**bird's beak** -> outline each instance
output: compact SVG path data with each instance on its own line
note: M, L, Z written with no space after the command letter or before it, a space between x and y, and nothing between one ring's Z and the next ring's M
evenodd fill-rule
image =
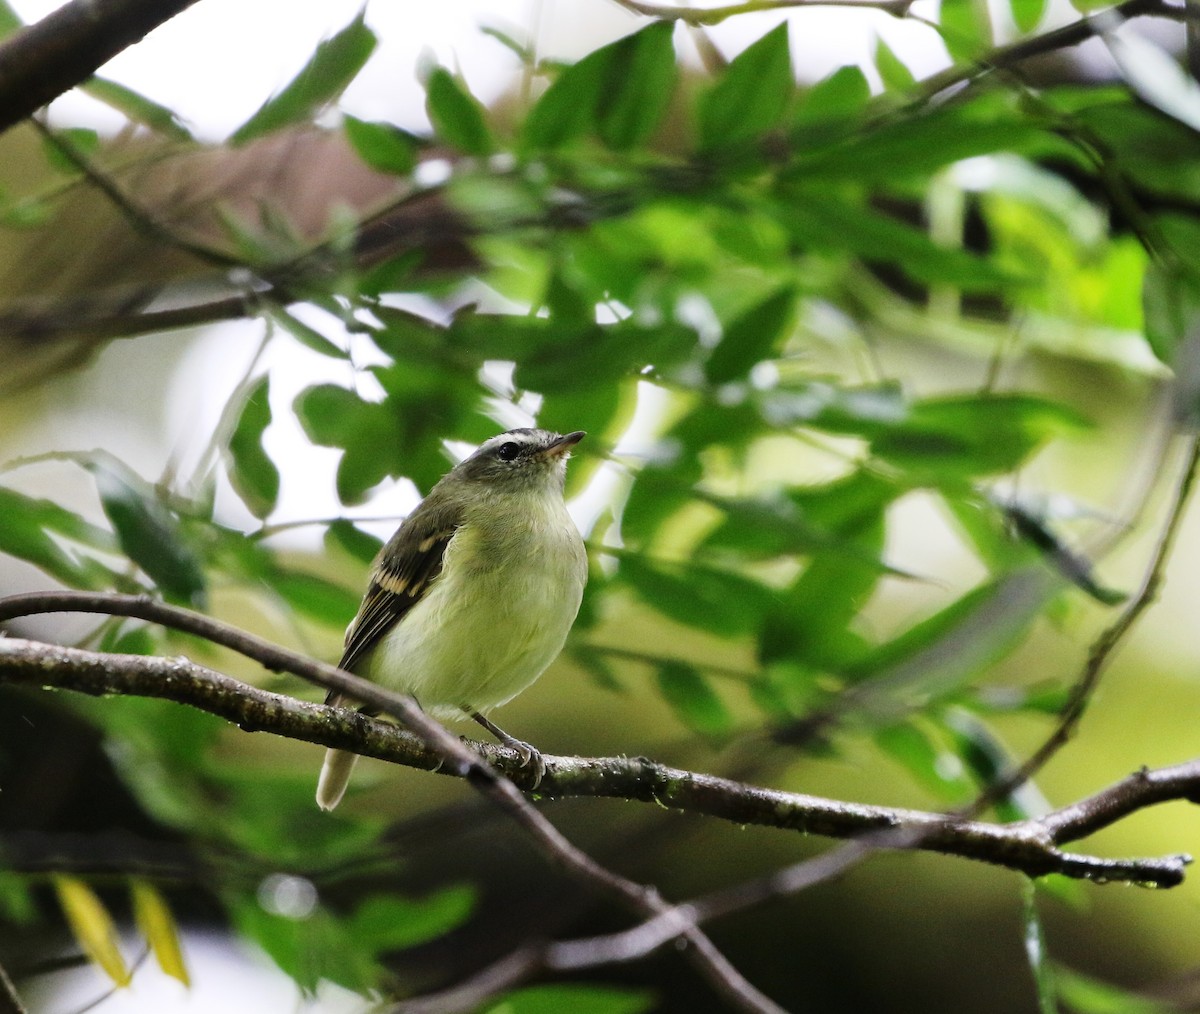
M564 455L586 435L585 431L576 431L560 436L549 444L538 453L539 457L546 458L552 458Z

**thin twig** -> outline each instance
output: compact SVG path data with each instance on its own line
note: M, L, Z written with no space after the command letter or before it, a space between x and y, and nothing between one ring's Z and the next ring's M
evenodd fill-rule
M517 822L552 863L630 910L649 917L668 910L672 907L650 886L640 884L608 870L566 839L521 793L513 782L496 771L486 760L422 711L410 696L394 693L338 668L303 656L206 616L140 596L55 592L0 599L0 622L38 613L70 611L135 617L190 633L249 657L274 672L289 672L398 719L446 765ZM782 1009L747 981L697 927L685 934L689 959L721 995L741 1010L778 1012ZM161 686L195 685L201 672L216 678L215 699L228 707L242 696L245 685L181 659L148 659L166 665L158 674ZM127 669L149 660L144 656L108 656L90 653L91 677L117 676L121 668L104 660L117 658ZM42 646L50 653L42 655L40 676L48 680L76 649ZM0 638L0 653L9 668L20 657L19 641ZM279 697L284 711L313 706ZM346 719L368 720L346 712Z
M665 20L678 21L693 27L712 26L735 16L773 11L818 7L843 7L879 10L899 18L907 15L915 0L753 0L717 7L698 7L665 5L643 2L639 0L613 0L621 7L637 15Z
M683 904L624 931L599 936L546 943L540 952L524 948L487 969L471 982L478 991L511 962L521 962L532 967L563 972L577 972L609 964L642 959L693 927L833 879L882 849L923 848L938 825L899 826L861 836L835 850ZM1152 801L1185 798L1200 802L1200 763L1193 763L1155 771L1143 770L1094 795L1046 816L1006 826L1014 832L1032 831L1060 844L1081 838L1120 819ZM449 1014L474 1008L452 1004L453 990L401 1004L393 1014ZM1187 865L1189 857L1177 856L1165 861ZM936 815L950 827L955 818L951 815Z
M386 1008L386 1014L466 1014L479 1010L487 1000L529 978L544 967L546 947L524 946L487 966L469 978L445 990L398 1002Z
M1066 743L1077 729L1101 677L1117 648L1147 609L1154 603L1164 580L1164 570L1178 535L1187 506L1193 491L1200 459L1200 433L1188 436L1185 462L1169 507L1167 517L1139 588L1118 617L1093 643L1083 666L1070 692L1054 729L1041 745L1016 769L990 787L979 802L979 809L1006 797L1036 774Z
M857 838L882 832L910 837L871 839L874 847L918 848L1004 866L1035 876L1054 872L1077 878L1174 886L1182 881L1187 861L1182 857L1115 859L1066 853L1059 846L1076 838L1080 825L1089 833L1139 807L1176 799L1192 799L1200 789L1200 761L1161 771L1131 787L1123 783L1048 819L1003 825L971 820L956 815L845 802L757 786L712 775L670 767L642 758L545 757L546 771L538 790L547 797L605 797L647 802L727 820L837 838ZM0 637L0 683L58 687L95 695L118 693L168 699L222 716L247 731L264 731L410 766L471 778L458 756L444 765L445 753L383 721L261 690L183 659L108 654ZM475 749L518 784L531 785L533 775L521 767L519 754L505 747L479 745ZM477 763L477 755L459 744L469 763ZM9 611L9 599L0 601L0 615Z
M1073 47L1089 40L1095 34L1090 19L1085 17L1056 29L994 49L982 55L972 63L953 65L920 81L915 87L914 100L918 102L926 101L949 89L985 74L1014 66L1038 56ZM1175 17L1180 9L1160 0L1125 0L1108 9L1111 14L1124 18L1151 16Z
M26 1010L22 1003L16 990L4 967L0 964L0 1014L26 1014Z
M212 267L228 270L245 266L241 260L231 256L216 248L187 240L166 227L131 198L99 167L84 153L64 136L52 130L37 117L33 117L31 123L44 139L69 161L114 207L130 226L151 240L179 250Z

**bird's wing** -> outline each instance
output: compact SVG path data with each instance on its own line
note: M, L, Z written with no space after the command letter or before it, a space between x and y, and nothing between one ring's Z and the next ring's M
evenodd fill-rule
M433 506L426 510L424 503L401 526L379 555L373 568L370 584L354 620L348 629L340 668L351 670L377 645L387 632L418 603L441 572L445 550L460 525L456 513ZM326 699L327 704L339 703L340 696L331 690Z

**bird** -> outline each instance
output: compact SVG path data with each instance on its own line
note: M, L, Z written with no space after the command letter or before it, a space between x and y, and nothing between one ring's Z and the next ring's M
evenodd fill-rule
M588 568L584 542L564 503L565 468L572 449L586 435L582 430L563 434L536 428L517 428L490 438L439 480L378 553L359 610L347 628L339 667L393 690L410 694L427 713L439 718L472 717L534 768L537 782L545 771L537 749L499 729L485 715L529 687L560 653L581 604ZM331 748L325 756L315 797L320 808L331 811L343 798L357 754ZM345 705L345 697L331 689L326 705Z

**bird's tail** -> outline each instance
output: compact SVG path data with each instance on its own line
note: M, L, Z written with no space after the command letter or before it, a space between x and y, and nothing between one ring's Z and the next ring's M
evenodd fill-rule
M329 748L326 753L319 779L316 795L317 804L322 810L329 811L335 808L341 800L348 784L353 768L358 758L358 754Z

